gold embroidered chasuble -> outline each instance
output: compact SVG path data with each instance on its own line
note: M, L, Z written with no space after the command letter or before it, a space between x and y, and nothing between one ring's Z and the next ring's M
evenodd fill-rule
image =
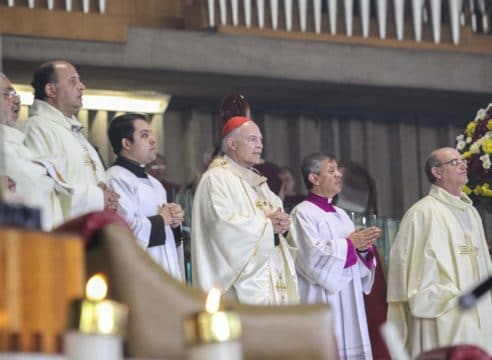
M280 235L280 244L274 247L274 235L272 223L266 215L282 207L282 202L269 188L264 177L251 170L240 166L228 157L215 159L203 176L197 188L193 205L191 242L192 252L193 285L207 291L213 286L219 286L225 295L242 303L257 304L285 304L298 302L297 281L294 262L296 248L295 237L295 230L292 226L287 237Z
M388 276L388 320L396 324L405 342L407 350L413 358L423 351L442 346L461 344L475 344L492 353L492 296L489 292L469 312L461 312L457 305L457 297L464 291L468 290L479 281L484 280L492 273L492 265L485 238L481 218L468 197L463 192L459 198L438 187L433 185L429 194L414 205L405 215L390 253Z
M37 157L46 157L60 159L66 171L66 180L74 189L72 196L60 196L62 207L73 218L89 212L103 210L104 206L104 196L102 190L97 186L99 182L106 182L106 177L104 167L96 151L81 132L81 125L75 117L69 118L54 107L42 100L34 100L25 129L26 135L25 144L33 153Z

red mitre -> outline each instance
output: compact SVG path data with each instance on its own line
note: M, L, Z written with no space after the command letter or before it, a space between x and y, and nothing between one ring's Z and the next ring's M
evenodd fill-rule
M229 119L225 124L222 131L222 138L224 138L231 132L235 129L241 126L245 123L252 120L247 117L241 116L236 116L229 118Z

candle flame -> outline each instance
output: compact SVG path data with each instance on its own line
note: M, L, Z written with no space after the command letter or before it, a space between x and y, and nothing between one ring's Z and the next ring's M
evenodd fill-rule
M207 297L206 304L206 311L209 313L215 313L218 311L220 303L221 292L219 288L217 287L213 287L209 292Z
M86 285L86 298L93 301L98 301L102 300L106 297L108 288L106 277L103 273L96 273L89 279Z

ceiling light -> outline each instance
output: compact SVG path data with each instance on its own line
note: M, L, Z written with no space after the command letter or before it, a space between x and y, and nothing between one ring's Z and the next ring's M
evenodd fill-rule
M95 110L101 110L119 112L134 112L154 114L160 114L164 113L172 96L155 92L129 92L105 90L84 90L82 109ZM29 106L33 104L33 88L27 85L12 84L19 95L21 100L21 104Z

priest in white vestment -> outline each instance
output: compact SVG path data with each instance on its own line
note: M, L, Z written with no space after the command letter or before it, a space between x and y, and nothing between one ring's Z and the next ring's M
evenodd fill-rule
M440 148L430 154L425 165L425 172L432 185L429 194L411 207L403 218L396 238L390 252L388 276L388 320L396 325L409 353L413 357L424 351L448 345L469 344L478 345L492 354L492 296L490 292L484 295L470 311L464 312L457 307L457 299L460 294L492 274L492 265L480 216L470 200L460 189L467 183L467 164L458 151L452 148Z
M79 76L74 66L64 61L55 61L42 65L34 74L32 84L34 88L34 95L35 99L30 109L25 129L26 135L25 144L33 153L37 157L61 158L66 171L66 181L73 187L74 193L70 196L61 196L62 207L69 212L71 218L79 216L92 211L98 211L107 208L115 211L117 207L117 196L105 184L106 179L104 167L96 151L81 132L82 126L75 116L82 105L82 97L85 86L80 80Z
M15 181L17 193L20 201L30 207L41 209L41 225L44 230L49 230L65 221L62 213L53 178L49 176L46 168L39 163L34 162L35 158L28 148L23 143L25 137L24 133L16 128L20 105L20 100L10 81L4 74L0 73L0 113L0 175L6 175Z
M332 306L335 319L335 329L340 359L372 359L371 345L368 330L363 294L370 293L374 280L376 261L372 247L374 242L381 233L380 229L373 227L356 231L353 223L344 210L331 204L331 199L341 191L342 177L336 161L332 155L316 153L304 158L301 168L304 181L309 193L305 200L296 206L291 214L298 238L298 251L296 262L299 285L299 292L301 303L326 303Z
M178 252L183 252L181 226L184 214L179 204L167 203L167 192L158 180L145 172L145 165L153 161L156 156L156 140L152 134L150 125L144 115L131 113L113 118L108 131L108 135L114 152L118 157L113 165L108 169L107 174L109 186L120 196L118 213L124 217L135 235L140 246L159 264L170 274L178 280L184 281L184 269L178 258Z
M265 177L258 174L252 167L260 161L263 146L261 133L257 125L247 117L237 116L227 120L222 132L222 148L225 155L214 160L202 177L195 193L192 214L191 244L193 285L207 291L214 286L219 287L225 296L242 303L272 305L298 303L297 283L294 260L296 248L295 229L291 226L289 216L282 211L282 202L268 187Z

